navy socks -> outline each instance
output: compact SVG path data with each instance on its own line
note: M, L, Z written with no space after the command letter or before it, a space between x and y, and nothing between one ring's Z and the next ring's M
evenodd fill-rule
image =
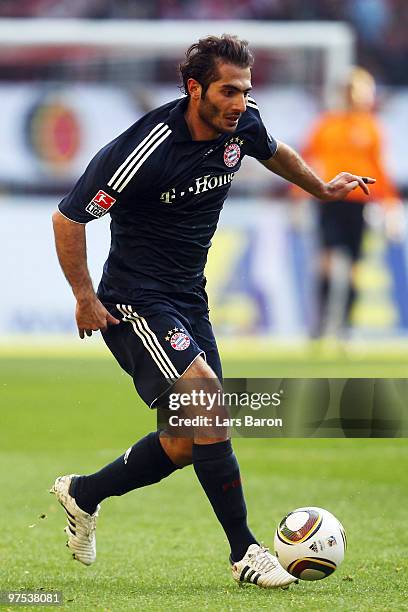
M193 465L198 478L228 539L231 549L231 558L235 561L240 560L245 554L249 545L257 542L247 525L247 512L240 477L239 467L232 449L231 440L205 445L193 445ZM158 482L178 469L165 452L160 443L159 432L152 432L140 440L120 457L94 474L74 478L71 484L70 493L75 499L79 507L90 514L94 512L98 504L107 497L122 495L132 490Z
M75 499L79 507L90 514L94 512L98 504L104 499L111 496L120 496L132 490L158 482L179 468L169 458L160 444L159 432L152 432L140 440L128 451L117 459L94 474L75 478L71 484L70 493Z
M233 561L238 561L244 556L249 545L257 542L247 525L247 513L240 476L238 463L232 449L231 440L205 445L193 445L193 465L198 478L228 539L231 549L231 557Z

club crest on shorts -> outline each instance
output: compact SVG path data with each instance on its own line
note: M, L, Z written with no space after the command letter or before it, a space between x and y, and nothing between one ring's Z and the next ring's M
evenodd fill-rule
M106 214L116 201L116 199L111 196L104 191L100 189L86 207L86 211L95 217L99 218Z
M185 350L190 346L190 337L186 334L184 329L175 328L168 331L168 335L166 336L165 340L170 342L170 344L174 350L180 351Z

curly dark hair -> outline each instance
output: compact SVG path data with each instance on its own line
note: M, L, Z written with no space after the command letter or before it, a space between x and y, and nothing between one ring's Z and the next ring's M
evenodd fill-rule
M191 45L186 52L186 58L184 62L179 65L179 69L182 81L181 89L185 94L189 95L187 84L188 79L192 78L199 82L202 87L202 94L204 98L209 85L214 81L218 79L218 62L229 63L243 68L252 67L254 59L252 54L248 47L248 41L240 40L236 35L223 34L221 37L213 36L206 37Z

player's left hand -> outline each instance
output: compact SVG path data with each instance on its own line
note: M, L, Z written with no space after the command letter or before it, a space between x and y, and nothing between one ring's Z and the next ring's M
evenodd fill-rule
M372 184L376 182L376 179L369 177L364 177L345 172L342 172L326 184L324 193L321 199L331 201L345 199L350 192L357 188L361 188L365 195L369 195L370 192L367 184Z

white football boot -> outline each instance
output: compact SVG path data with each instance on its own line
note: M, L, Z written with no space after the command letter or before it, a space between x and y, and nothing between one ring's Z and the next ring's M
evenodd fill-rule
M247 552L241 561L232 564L232 573L233 577L237 582L244 583L251 583L264 588L288 588L290 584L298 582L297 578L288 573L281 565L276 557L271 554L268 549L261 545L253 544L248 547Z
M95 512L91 515L80 509L75 500L69 493L69 489L72 479L75 475L65 475L57 478L50 492L54 494L59 502L63 507L66 513L68 525L64 530L68 537L67 545L73 554L73 558L86 565L90 565L96 560L96 537L95 535L96 523L100 507L98 504Z

